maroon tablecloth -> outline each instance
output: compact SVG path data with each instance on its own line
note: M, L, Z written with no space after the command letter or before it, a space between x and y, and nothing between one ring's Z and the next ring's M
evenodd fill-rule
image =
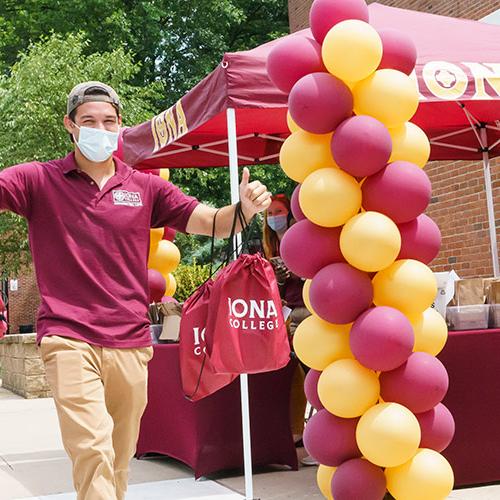
M239 378L231 384L211 396L194 403L185 399L181 386L178 349L177 344L162 344L154 346L154 355L149 365L148 404L142 419L137 448L137 457L149 453L159 453L178 459L191 467L197 477L226 469L243 467L243 452ZM277 371L249 376L250 422L251 427L252 459L254 465L279 464L288 465L294 469L298 468L297 457L290 426L289 400L292 377L296 361L292 361L284 368Z
M456 485L476 484L496 481L500 481L500 329L491 330L451 332L447 343L442 353L438 356L447 368L450 380L449 392L443 402L453 414L456 425L455 437L450 445L443 453L454 469Z

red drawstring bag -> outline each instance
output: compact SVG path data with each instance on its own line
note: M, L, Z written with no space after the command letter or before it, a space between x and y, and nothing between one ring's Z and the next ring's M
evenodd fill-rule
M215 392L233 381L237 375L217 373L206 353L206 342L210 332L206 327L210 298L214 282L210 279L203 284L188 298L184 304L181 318L179 339L180 367L183 391L187 398L193 401L201 399Z
M285 366L290 361L290 348L282 308L282 304L272 265L259 254L249 255L243 254L223 269L215 281L210 299L207 327L211 337L207 339L207 348L211 363L218 373L256 373L276 370Z

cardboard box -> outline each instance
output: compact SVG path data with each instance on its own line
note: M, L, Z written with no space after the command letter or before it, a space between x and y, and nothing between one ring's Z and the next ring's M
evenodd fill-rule
M500 304L500 279L496 278L485 280L485 291L487 303L492 304Z
M160 306L160 311L163 317L163 326L161 334L158 339L159 343L177 342L179 341L180 325L182 310L182 305L178 303L162 303Z
M484 278L469 278L467 279L460 279L455 282L455 293L450 305L455 306L465 306L483 304L485 303Z

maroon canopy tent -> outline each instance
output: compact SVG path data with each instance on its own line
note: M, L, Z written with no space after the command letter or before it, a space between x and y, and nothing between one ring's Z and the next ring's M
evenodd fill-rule
M499 275L498 255L489 159L500 154L500 26L389 7L374 3L369 5L370 23L377 29L398 29L408 34L416 44L418 56L414 77L420 93L420 106L412 121L421 127L431 139L431 160L483 160L494 274ZM138 169L228 166L231 149L234 155L231 182L233 195L237 197L237 165L269 163L277 163L280 145L289 134L286 122L287 96L273 86L266 73L267 55L279 40L275 40L251 50L226 54L217 68L170 108L147 122L123 131L123 158ZM311 30L304 30L287 36L306 36Z
M228 166L229 162L226 110L235 108L238 138L238 164L275 163L282 140L289 134L286 124L287 96L273 86L266 73L266 62L269 52L279 40L275 40L248 51L225 54L220 65L173 106L148 122L125 130L123 134L123 152L125 161L139 168ZM500 30L498 26L389 7L374 3L369 6L370 22L377 29L396 28L410 35L417 47L418 57L416 69L421 105L412 121L424 129L433 142L431 159L482 159L486 148L490 157L500 155L500 51ZM304 30L288 36L304 36L310 30Z

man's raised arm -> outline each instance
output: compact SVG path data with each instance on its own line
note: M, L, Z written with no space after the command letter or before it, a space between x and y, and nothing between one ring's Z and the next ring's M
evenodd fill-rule
M259 181L254 181L250 182L250 174L248 168L244 167L242 178L240 186L240 196L242 211L247 222L249 222L255 214L263 211L268 208L271 202L271 193L267 191L267 187ZM201 204L195 208L190 217L187 226L186 231L191 234L212 235L213 220L217 209ZM215 236L218 238L225 238L230 235L234 217L235 205L229 205L219 209L216 221L216 229ZM239 220L238 220L234 231L239 232L243 229Z

